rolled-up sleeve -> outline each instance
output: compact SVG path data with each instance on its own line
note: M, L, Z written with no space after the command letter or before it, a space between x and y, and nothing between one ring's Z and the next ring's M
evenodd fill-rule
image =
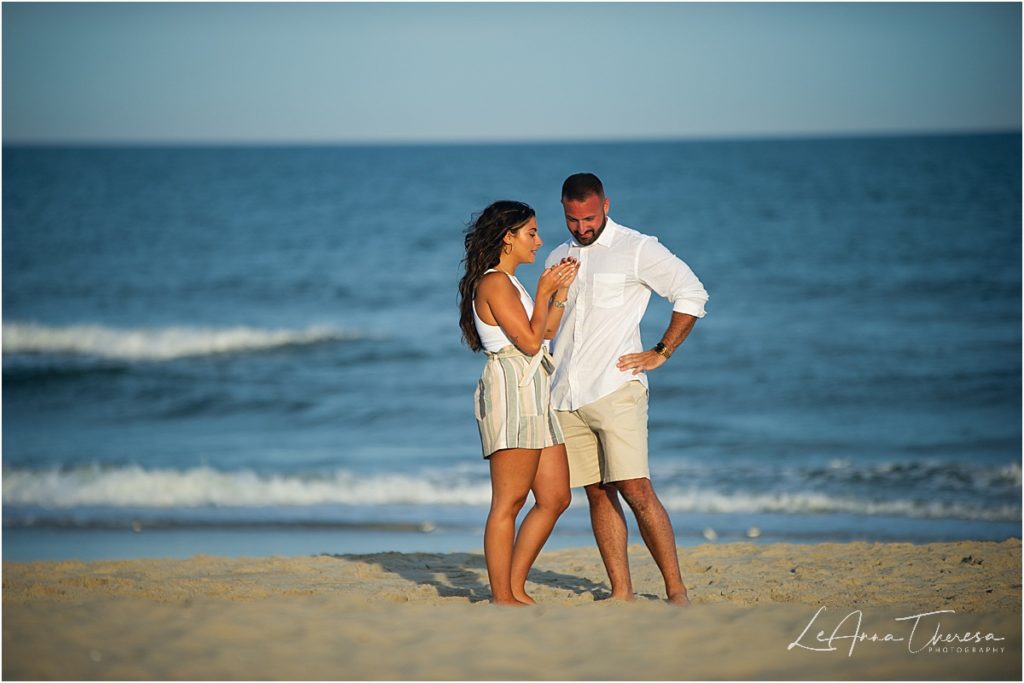
M705 317L705 305L710 298L703 285L689 266L665 247L654 236L644 240L638 250L636 261L636 277L653 291L673 304L673 311L701 318Z

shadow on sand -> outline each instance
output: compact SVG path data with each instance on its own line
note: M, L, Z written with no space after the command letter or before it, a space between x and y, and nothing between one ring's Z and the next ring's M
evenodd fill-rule
M433 587L441 597L467 598L471 602L489 601L491 594L487 581L485 560L482 554L462 553L450 553L442 554L386 552L373 554L355 555L323 554L323 556L375 565L386 571L418 584ZM596 600L607 598L611 593L604 584L596 583L587 578L534 568L529 573L528 582L560 590L570 591L576 595L593 594Z

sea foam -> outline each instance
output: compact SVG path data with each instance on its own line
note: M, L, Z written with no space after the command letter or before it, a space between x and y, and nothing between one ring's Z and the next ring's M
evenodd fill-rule
M471 475L462 470L435 469L416 473L359 473L344 469L318 474L259 473L251 470L219 470L205 465L186 469L149 469L138 466L109 467L83 466L70 469L38 469L5 468L3 479L3 505L67 509L90 506L161 508L304 506L332 504L369 506L380 505L486 506L490 500L490 486L486 474ZM782 492L766 489L723 492L669 484L658 489L667 510L682 513L720 513L847 514L920 518L950 518L970 520L1019 521L1022 513L1019 505L950 500L940 501L911 496L885 499L829 494L807 489ZM586 505L580 490L575 490L575 505Z
M3 354L72 354L127 361L149 361L168 360L185 357L258 351L291 345L299 345L361 338L361 334L326 326L313 326L302 329L264 329L242 326L220 328L179 326L159 328L116 328L98 325L49 326L32 323L3 323Z
M390 474L360 475L344 469L318 476L256 473L250 470L225 471L203 466L183 470L167 469L146 469L136 466L109 468L90 466L71 469L30 470L5 469L3 480L3 501L5 505L33 505L63 508L85 506L189 507L214 506L293 506L335 504L424 504L481 505L489 503L490 490L486 481L456 480L443 476Z

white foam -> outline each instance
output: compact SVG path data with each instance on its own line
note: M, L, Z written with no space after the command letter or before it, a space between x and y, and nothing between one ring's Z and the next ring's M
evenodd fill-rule
M403 474L380 473L358 474L344 469L316 477L280 474L261 474L249 470L225 471L203 466L183 470L131 467L105 468L96 466L73 469L30 470L5 467L3 479L3 505L66 508L88 506L137 507L155 508L304 506L329 504L374 505L410 504L415 505L487 506L490 500L490 487L485 470L471 475L462 468ZM857 515L1004 521L1020 521L1021 508L1013 505L987 506L980 504L912 499L877 500L829 495L813 491L775 492L738 491L727 493L671 486L659 487L660 497L669 511L687 513L767 513L800 514L844 513ZM576 490L576 505L586 505L581 493Z
M1022 484L1022 480L1021 465L1018 463L1013 463L1003 467L998 470L998 476L1005 478L1011 481L1015 486L1020 487Z
M3 353L76 354L130 361L167 360L185 357L264 350L294 344L307 344L337 340L355 339L360 335L325 326L314 326L303 329L263 329L241 326L222 328L199 327L131 328L115 328L97 325L50 326L30 323L3 323Z
M818 514L841 513L860 515L926 518L946 518L1000 521L1020 521L1021 507L1010 505L991 507L959 502L912 499L868 500L861 498L837 496L811 491L751 493L743 492L728 494L705 490L668 488L658 494L667 509L674 512L724 513L728 514L751 513Z
M91 467L68 470L5 470L3 480L3 501L5 505L32 505L61 508L89 506L185 507L215 506L232 507L259 506L294 506L328 504L424 504L483 505L489 503L490 491L487 480L471 481L465 479L392 474L360 475L341 469L329 476L315 478L277 474L259 474L249 470L223 471L204 466L185 470L149 469L134 466L114 469Z

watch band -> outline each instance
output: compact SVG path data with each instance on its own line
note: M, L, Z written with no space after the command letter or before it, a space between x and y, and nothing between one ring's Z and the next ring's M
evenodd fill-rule
M657 353L663 356L667 359L671 357L672 353L662 342L658 342L655 346L653 350Z

